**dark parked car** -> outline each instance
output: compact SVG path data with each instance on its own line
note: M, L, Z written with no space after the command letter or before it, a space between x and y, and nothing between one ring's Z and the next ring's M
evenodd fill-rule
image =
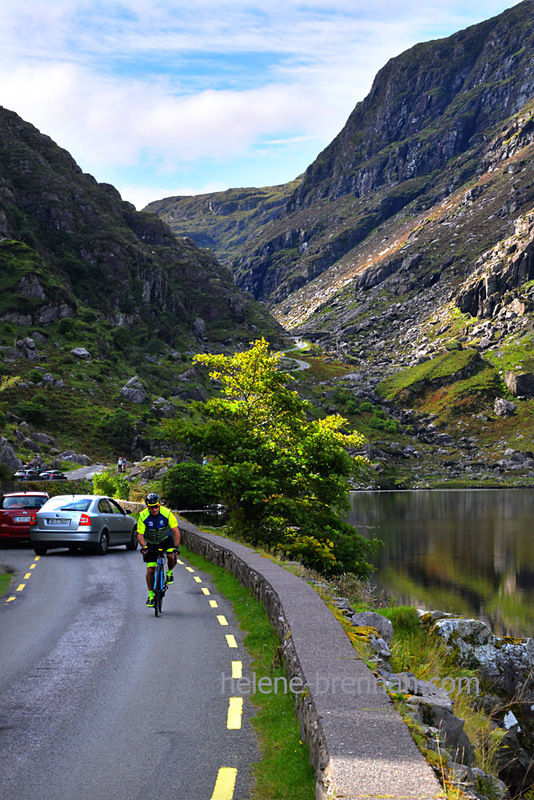
M32 518L30 533L30 540L37 555L44 555L48 549L64 547L74 550L79 548L88 549L99 555L105 555L110 546L125 545L128 550L135 550L138 544L135 518L127 514L117 501L107 496L79 495L62 495L50 498Z
M68 480L67 476L59 470L48 470L40 473L39 478L41 480Z
M35 512L41 508L49 498L49 494L45 492L13 492L4 494L0 500L0 542L19 541L29 541L30 522Z

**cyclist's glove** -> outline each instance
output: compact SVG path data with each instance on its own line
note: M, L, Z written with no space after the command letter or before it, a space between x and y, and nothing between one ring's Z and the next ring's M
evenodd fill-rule
M180 554L180 550L179 547L174 547L176 548L173 548L172 552L177 555Z
M147 547L143 547L140 549L140 553L143 555L144 555L148 552L148 548Z

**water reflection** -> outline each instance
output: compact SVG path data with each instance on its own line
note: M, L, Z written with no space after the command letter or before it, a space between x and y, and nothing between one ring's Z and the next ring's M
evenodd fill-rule
M508 489L396 492L351 492L351 511L348 519L362 535L376 536L386 543L375 558L375 583L399 601L430 609L437 608L483 619L490 624L496 634L534 635L534 556L532 544L534 537L534 491Z

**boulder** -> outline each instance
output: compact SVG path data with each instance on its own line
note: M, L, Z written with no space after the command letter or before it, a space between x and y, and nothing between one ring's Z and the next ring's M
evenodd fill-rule
M4 465L11 470L16 471L22 467L22 461L17 456L12 446L5 437L0 437L0 464Z
M134 376L121 388L120 393L121 397L130 402L138 404L145 402L147 395L142 383L138 376Z
M354 613L351 618L351 622L354 626L361 627L374 627L380 635L376 638L382 638L387 645L391 644L394 630L391 621L379 613L372 611Z
M514 414L516 410L516 405L510 401L502 398L496 398L494 402L494 413L498 416L502 417L506 416L510 416Z
M84 454L82 455L78 454L71 450L66 450L59 454L59 459L68 461L84 466L88 466L92 464L92 460L88 456Z
M506 385L509 390L515 397L520 396L534 396L534 374L527 372L515 372L508 369L505 373L504 380Z
M83 359L89 359L91 356L90 352L85 348L83 347L77 347L71 350L71 354L78 358Z
M448 650L452 653L457 664L479 671L482 677L493 685L495 689L512 696L519 692L534 692L534 640L530 638L524 639L514 639L494 636L488 626L480 620L457 617L449 617L436 620L429 628L430 632L443 640Z

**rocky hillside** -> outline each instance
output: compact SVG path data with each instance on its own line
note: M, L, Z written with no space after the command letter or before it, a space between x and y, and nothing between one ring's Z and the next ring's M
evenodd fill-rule
M263 334L276 346L288 337L263 306L237 288L231 272L191 239L177 238L155 214L137 212L111 185L99 184L89 175L84 174L69 154L14 113L0 107L0 435L0 463L12 467L24 460L55 465L51 458L74 448L95 457L111 457L118 447L131 454L149 452L156 439L160 419L175 414L204 391L190 364L192 353L241 349ZM4 387L5 379L17 377L17 385Z
M217 193L187 197L170 197L150 203L145 210L156 214L163 219L178 237L186 236L192 238L199 246L211 249L222 263L230 265L237 258L250 237L259 238L266 225L279 216L284 209L289 197L299 183L299 178L291 183L274 187L258 188L232 189Z
M249 226L241 214L241 253L235 258L235 243L226 245L223 228L219 228L218 253L232 262L238 284L271 305L279 303L325 271L335 270L340 263L360 261L360 248L378 227L391 223L397 230L407 221L447 198L453 191L478 179L487 140L496 125L513 118L534 95L534 38L532 0L526 0L501 15L442 40L420 44L388 63L377 75L370 93L354 110L340 134L309 167L273 220L258 227L252 215ZM161 205L175 232L188 230L190 199L175 199ZM230 210L221 195L204 196L202 203L210 209L209 228L214 225L213 217L224 215L227 228ZM476 255L501 235L498 229L485 239Z
M301 177L274 218L255 229L242 226L240 252L225 250L239 284L263 300L285 328L315 343L349 368L323 387L323 396L332 398L357 427L371 422L369 406L394 416L401 428L394 437L369 430L372 456L390 476L408 472L408 462L419 452L407 485L453 480L500 482L512 474L530 482L534 477L534 426L531 421L534 392L534 224L534 4L526 0L502 14L442 40L420 44L388 63L377 75L370 93L354 110L342 131ZM187 200L166 205L178 233L187 222L180 216ZM201 199L216 211L219 194ZM357 406L368 410L352 416L350 409ZM224 254L224 237L217 242L218 252Z
M3 261L0 323L20 326L50 325L64 318L76 319L86 309L93 309L97 316L144 346L153 338L182 348L198 340L221 341L234 336L248 340L256 325L279 335L280 331L264 310L236 289L230 272L219 265L211 253L198 248L192 240L175 239L168 227L152 214L137 212L111 185L101 184L82 172L70 155L12 112L0 108L0 234L3 238L0 257ZM11 342L14 336L2 334L0 324L0 336Z

